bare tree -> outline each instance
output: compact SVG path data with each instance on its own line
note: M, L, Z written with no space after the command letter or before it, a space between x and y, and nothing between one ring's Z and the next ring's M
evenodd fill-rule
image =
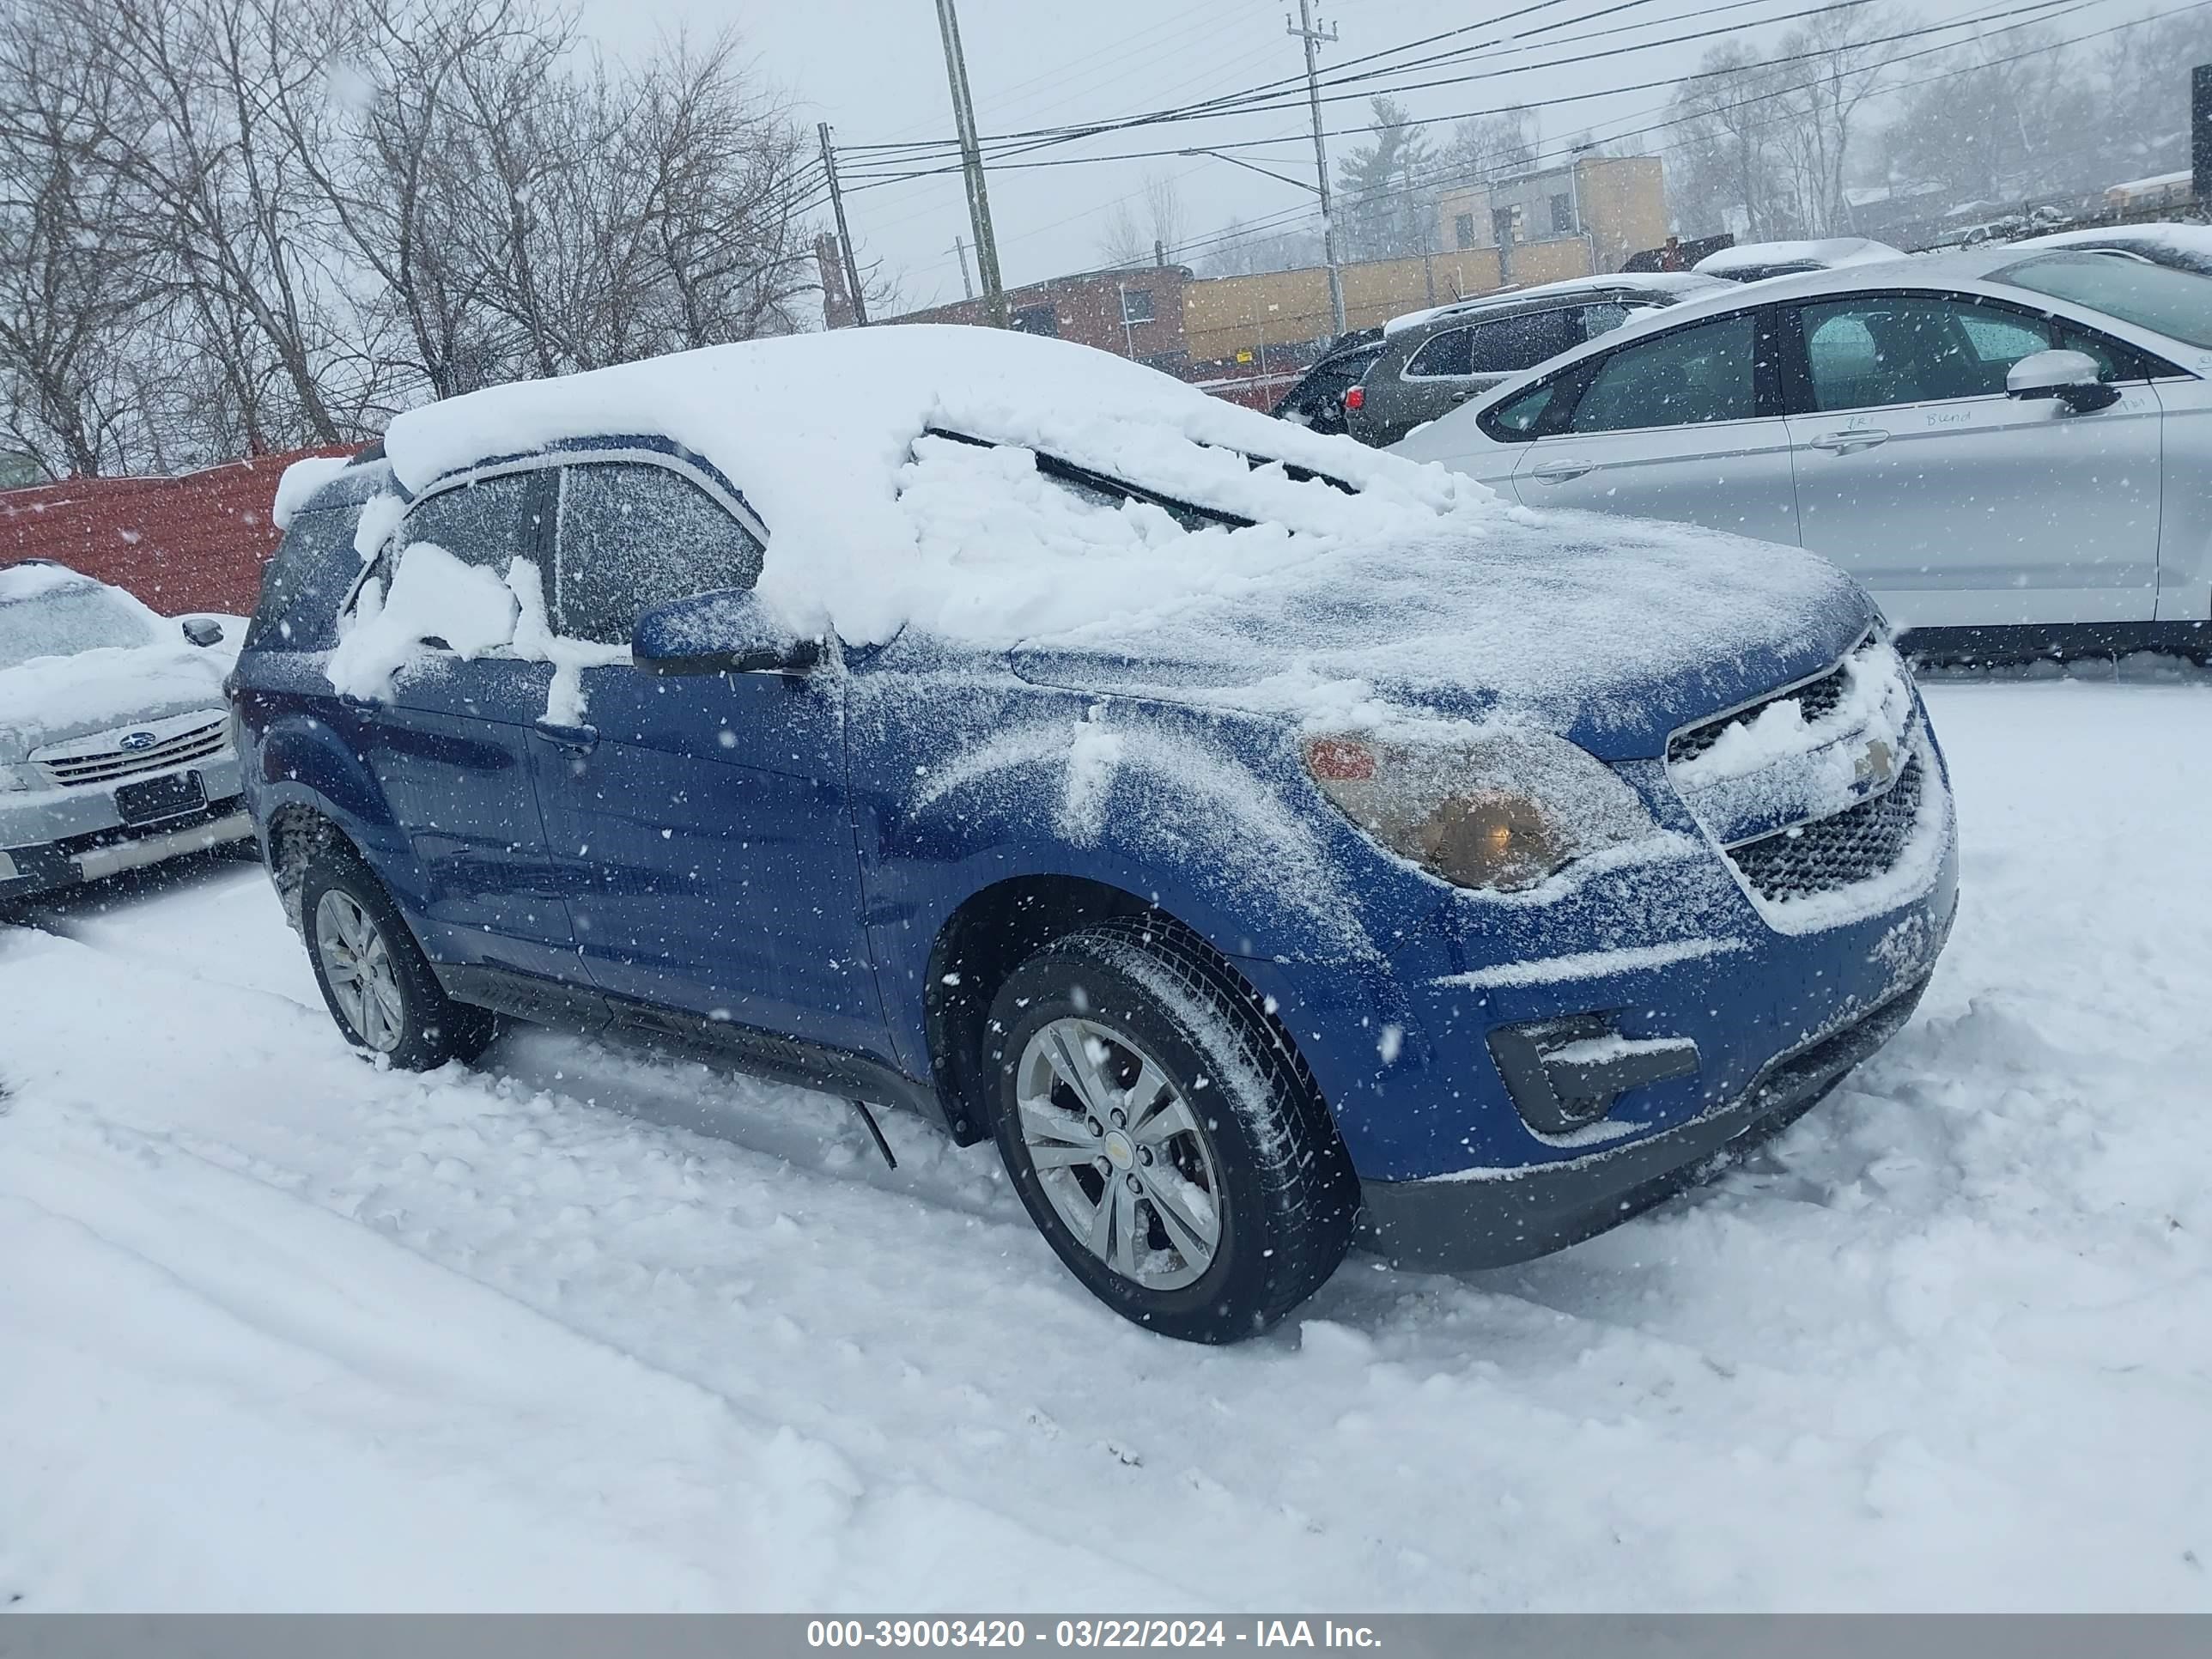
M134 319L149 312L160 295L159 274L147 259L137 229L139 205L125 180L88 155L88 138L107 123L117 88L104 60L64 34L41 27L31 15L16 10L0 19L0 421L9 445L51 474L90 476L124 464L141 449L148 409L131 359L122 348Z
M1148 174L1139 198L1124 197L1113 204L1097 243L1097 254L1104 266L1115 267L1152 264L1157 257L1173 260L1189 234L1180 189L1172 175Z
M0 25L0 438L52 473L154 465L368 435L405 403L485 384L794 329L817 277L811 253L812 179L799 127L724 35L698 47L680 39L619 68L578 53L568 21L516 0L17 0Z
M1881 6L1835 5L1817 14L1782 38L1784 79L1778 112L1785 118L1772 123L1773 144L1792 183L1798 220L1818 234L1838 234L1852 228L1846 189L1850 155L1866 105L1881 91L1896 47L1887 38L1899 33L1899 15Z

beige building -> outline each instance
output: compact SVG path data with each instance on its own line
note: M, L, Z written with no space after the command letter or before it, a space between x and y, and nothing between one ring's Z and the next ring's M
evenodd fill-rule
M1661 246L1668 230L1662 162L1657 157L1577 156L1569 164L1444 193L1438 201L1437 243L1445 250L1501 250L1508 266L1549 242L1581 240L1587 249L1586 274L1617 272L1632 253ZM1510 280L1518 283L1534 280L1516 270Z
M1185 349L1193 362L1262 365L1267 348L1309 344L1333 334L1326 268L1310 267L1285 271L1193 281L1182 289ZM1371 328L1407 313L1507 286L1498 248L1487 247L1341 266L1347 329ZM1561 239L1512 248L1507 260L1512 285L1527 285L1590 274L1588 246L1580 239Z

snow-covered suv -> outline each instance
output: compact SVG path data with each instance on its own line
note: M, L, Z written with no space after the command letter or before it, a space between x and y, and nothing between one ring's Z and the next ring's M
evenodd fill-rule
M324 483L295 514L234 679L252 814L340 1030L361 1050L417 1067L477 1053L497 1012L709 1048L745 1067L924 1113L963 1143L992 1136L1036 1224L1068 1267L1110 1307L1163 1333L1223 1341L1264 1329L1328 1277L1360 1224L1399 1257L1471 1265L1524 1259L1617 1224L1728 1147L1786 1124L1899 1027L1915 1004L1951 922L1955 867L1950 796L1926 713L1864 592L1821 560L1711 532L1510 509L1472 482L1245 411L1103 353L1018 334L931 326L771 340L477 393L401 415L377 451Z

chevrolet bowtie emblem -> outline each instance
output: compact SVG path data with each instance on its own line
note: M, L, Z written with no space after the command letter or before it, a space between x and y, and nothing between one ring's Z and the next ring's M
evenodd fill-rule
M1895 770L1893 750L1887 742L1875 740L1869 744L1855 763L1855 776L1858 782L1879 785L1889 783Z

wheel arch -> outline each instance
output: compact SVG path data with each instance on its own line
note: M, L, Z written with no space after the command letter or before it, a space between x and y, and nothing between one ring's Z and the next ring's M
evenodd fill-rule
M1170 937L1181 950L1197 954L1263 1025L1298 1075L1320 1095L1313 1072L1269 998L1200 929L1155 901L1106 882L1075 875L1038 872L1008 878L975 890L954 908L937 930L929 951L922 1012L933 1083L945 1106L947 1127L958 1144L969 1145L990 1134L993 1102L981 1059L989 1012L1001 988L1018 967L1054 940L1108 919L1140 919Z

